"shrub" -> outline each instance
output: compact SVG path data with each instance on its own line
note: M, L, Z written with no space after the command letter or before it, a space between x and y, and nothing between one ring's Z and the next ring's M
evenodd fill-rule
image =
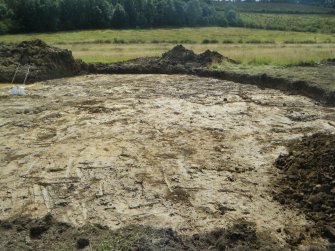
M214 40L204 39L202 42L202 44L213 44L218 43L218 40L212 39Z
M125 44L126 42L126 41L122 39L114 38L114 39L113 43L116 44Z
M230 44L234 43L234 41L229 39L225 39L221 42L224 44Z

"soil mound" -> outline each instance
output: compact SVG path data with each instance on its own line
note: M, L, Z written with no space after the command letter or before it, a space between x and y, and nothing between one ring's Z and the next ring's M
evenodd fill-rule
M81 61L74 60L71 51L49 46L41 40L34 40L32 41L25 41L19 44L11 45L0 45L0 82L11 82L15 72L18 69L15 81L17 83L22 83L30 66L30 72L27 79L27 82L31 82L62 77L73 76L79 73L83 65Z
M89 72L94 73L101 73L106 74L117 73L142 74L144 73L153 74L157 73L162 74L195 74L196 70L206 69L210 66L216 63L221 63L225 61L232 63L237 63L234 61L224 56L217 52L208 50L200 54L197 54L192 51L187 49L181 45L177 45L172 49L161 56L163 57L152 57L140 58L118 63L108 64L99 63L93 64L89 64L88 67Z
M186 49L186 48L181 45L178 45L174 47L174 48L167 52L162 55L161 61L162 63L173 64L190 64L194 66L209 66L216 63L222 63L223 61L227 61L232 63L236 63L234 61L226 57L215 51L212 51L208 50L198 55L196 54L191 50Z
M162 60L167 61L173 63L181 63L194 62L196 59L197 55L192 51L187 49L181 45L178 45L174 47L174 48L167 52L162 55Z
M335 135L321 134L316 134L312 136L305 137L300 141L293 142L288 146L289 150L289 154L284 156L280 156L276 161L275 165L280 169L284 171L284 176L279 182L280 192L274 196L281 204L292 204L302 209L310 219L314 220L317 224L316 225L325 237L327 237L333 242L335 242Z

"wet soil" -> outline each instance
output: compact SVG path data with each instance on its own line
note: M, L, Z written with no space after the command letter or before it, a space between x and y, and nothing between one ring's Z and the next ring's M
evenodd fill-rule
M306 217L307 212L280 203L273 199L274 182L285 174L273 165L278 156L288 154L287 144L306 135L320 133L329 135L335 132L334 108L319 106L314 101L302 96L292 96L279 91L210 78L202 78L184 75L89 75L72 78L54 80L38 83L38 88L26 89L26 96L11 96L9 87L0 88L0 201L0 217L3 226L12 225L12 230L2 230L4 241L9 243L17 228L11 219L29 218L28 226L18 236L23 244L27 235L34 245L60 245L69 238L70 247L85 246L88 242L98 245L91 230L82 235L76 233L86 227L103 226L103 231L96 230L99 236L106 236L102 245L118 242L111 232L137 245L145 239L152 250L162 250L159 242L153 241L139 229L126 235L129 225L141 226L157 236L176 236L183 242L170 240L175 250L182 250L183 244L187 247L210 247L215 250L233 250L238 247L245 251L247 246L256 250L270 246L270 250L308 250L317 247L322 250L331 250L328 237L312 231L316 224L314 220ZM52 227L38 224L39 219L50 213L53 217ZM71 230L66 236L61 235L63 224Z
M315 134L311 136L306 136L299 140L288 143L288 154L283 155L278 158L275 163L277 167L285 173L278 183L279 192L275 195L275 199L283 204L287 204L299 207L306 215L310 219L314 220L316 224L315 228L324 236L328 238L331 242L335 243L335 134Z

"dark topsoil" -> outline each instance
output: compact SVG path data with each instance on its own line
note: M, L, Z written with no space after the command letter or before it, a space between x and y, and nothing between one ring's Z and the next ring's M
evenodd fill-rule
M71 51L49 46L41 40L36 40L32 41L27 41L14 45L0 45L0 82L11 82L16 71L18 69L15 81L17 83L23 83L29 66L30 68L30 72L27 79L28 83L55 78L58 78L77 75L81 72L82 65L81 61L74 60Z
M335 106L335 92L327 90L321 86L311 84L307 81L293 80L283 77L276 77L265 74L261 74L239 73L230 71L216 70L209 67L213 64L224 62L237 63L232 60L216 52L208 50L200 54L196 54L180 45L165 53L160 57L155 57L141 58L119 63L107 64L102 63L86 64L79 60L75 60L70 51L52 47L39 40L28 41L15 45L0 45L0 82L11 82L18 65L20 67L15 82L22 83L26 74L28 66L32 67L26 83L55 78L75 76L82 73L85 74L91 73L100 74L186 74L195 75L203 77L210 77L244 83L257 85L261 87L272 88L287 91L292 94L299 94L307 96L327 105Z
M268 237L260 234L256 232L254 224L242 220L237 222L232 226L226 229L218 229L208 233L201 233L190 236L180 236L170 228L158 229L145 226L133 225L122 228L116 231L112 231L105 227L100 225L95 225L85 226L81 228L75 228L65 223L55 221L51 215L47 215L42 219L17 218L12 220L0 221L0 241L1 247L5 250L13 250L17 251L24 250L79 250L84 248L90 246L91 250L176 250L249 250L279 250L277 243L273 241Z
M335 135L323 134L315 134L315 135L303 137L302 139L292 142L288 145L289 153L288 155L281 156L276 160L275 165L283 171L283 175L277 184L277 194L273 197L283 204L287 204L301 209L306 215L310 219L316 222L315 227L317 231L334 243L335 243Z

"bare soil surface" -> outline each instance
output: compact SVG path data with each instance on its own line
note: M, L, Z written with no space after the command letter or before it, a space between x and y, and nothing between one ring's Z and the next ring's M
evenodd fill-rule
M172 243L185 246L185 250L192 250L192 245L207 250L246 250L246 246L258 250L262 248L285 250L310 250L317 246L320 250L331 250L329 240L310 230L316 223L301 210L280 203L272 197L277 190L274 183L285 175L273 165L278 156L289 153L287 144L306 135L318 133L335 134L335 109L319 106L306 97L287 95L280 91L226 81L182 75L90 75L66 79L51 80L39 84L39 88L26 89L26 96L11 96L8 88L0 88L0 197L1 241L5 247L15 247L16 243L41 248L63 243L75 248L78 238L91 238L90 246L101 247L102 238L110 239L107 246L118 236L120 229L133 225L151 229L158 237L153 239L165 240L167 231L181 240ZM53 217L46 223L53 228L37 228L37 232L30 232L35 220L49 214ZM141 250L162 250L159 243L149 241L150 247ZM88 226L99 226L95 234L81 230ZM21 229L15 219L21 218L29 219ZM73 230L64 236L57 224ZM57 229L58 234L50 234L52 229ZM17 240L13 243L5 233ZM171 246L172 251L182 248ZM131 238L122 236L122 241ZM136 237L134 243L141 243ZM103 228L106 235L99 232ZM191 241L199 241L199 246Z

